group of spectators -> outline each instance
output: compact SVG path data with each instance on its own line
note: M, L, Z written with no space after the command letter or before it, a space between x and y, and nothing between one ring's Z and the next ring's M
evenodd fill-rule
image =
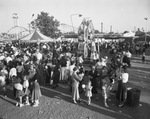
M91 105L91 97L95 97L97 99L99 94L99 90L101 91L100 94L102 94L104 98L104 106L108 107L107 103L107 99L109 96L109 92L117 93L115 94L120 103L120 106L123 106L126 96L126 88L125 84L128 82L128 78L127 67L130 67L130 63L131 53L129 45L125 44L121 45L116 42L102 44L99 48L100 49L100 53L96 52L91 52L92 55L88 65L83 63L87 60L83 58L83 55L77 53L78 47L78 43L73 42L73 43L64 42L62 43L45 43L38 45L35 43L30 44L24 43L25 44L14 43L6 44L0 47L0 86L4 96L7 96L6 90L8 86L13 86L14 96L17 101L16 106L30 105L37 106L39 105L39 99L41 96L40 85L44 83L50 85L51 83L53 89L59 87L59 83L63 83L65 85L69 84L70 90L72 93L72 99L74 103L81 102L80 94L84 92L88 99L87 105ZM108 52L110 56L101 56L101 51ZM90 66L92 70L88 71L85 67L85 65ZM123 94L123 98L121 98Z
M69 45L65 42L61 45L58 43L42 43L38 46L35 42L31 44L25 43L20 44L16 42L17 43L7 43L0 46L0 91L4 97L7 97L7 89L11 87L12 88L14 93L14 97L17 101L16 106L18 106L22 107L23 105L27 105L38 106L39 104L39 98L41 97L41 93L39 84L45 84L43 83L50 84L53 80L53 88L55 88L58 86L58 82L62 81L63 83L64 76L68 75L64 75L65 71L63 67L66 67L66 59L73 57L75 56L70 53L65 53L69 50L75 51L76 46L75 44ZM61 74L60 71L60 62L61 64Z

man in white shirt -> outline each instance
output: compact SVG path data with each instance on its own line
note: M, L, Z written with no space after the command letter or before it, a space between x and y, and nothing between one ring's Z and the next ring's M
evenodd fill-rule
M84 61L82 57L82 56L81 54L78 58L78 61L79 65L83 65L82 64Z
M36 53L37 59L37 60L41 60L42 59L42 55L39 51L38 49Z
M39 49L37 49L35 54L33 55L35 55L37 59L37 63L39 64L42 59L43 55L39 52Z
M127 50L126 55L128 58L131 58L132 54L128 51Z
M121 75L122 81L123 83L127 83L128 81L129 75L124 68L124 71Z
M6 60L6 61L8 65L9 61L12 61L12 58L9 56L7 56L5 60Z
M10 69L9 74L9 78L11 78L13 76L17 76L17 71L15 67L14 67Z
M124 104L127 96L127 92L126 83L127 83L129 78L129 74L127 73L127 69L125 65L123 68L123 72L121 74L122 86L121 91L122 89L120 97L124 97L122 98L124 99L120 98L120 101L119 99L120 102L119 107L122 107Z
M17 71L15 67L14 67L10 69L9 73L9 77L10 83L13 83L14 81L14 75L16 78L17 74Z
M4 60L5 58L4 54L1 54L0 59L0 61Z

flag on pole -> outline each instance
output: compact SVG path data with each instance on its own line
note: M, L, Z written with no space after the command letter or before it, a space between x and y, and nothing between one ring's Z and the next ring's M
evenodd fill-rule
M146 20L148 20L148 18L143 18Z

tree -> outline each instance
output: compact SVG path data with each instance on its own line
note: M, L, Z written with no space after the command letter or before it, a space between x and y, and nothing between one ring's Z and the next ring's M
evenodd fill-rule
M95 30L95 32L94 30L95 34L99 34L100 33L99 30Z
M40 30L40 32L49 37L53 38L57 38L61 36L61 33L59 29L58 28L60 24L60 22L56 19L54 19L54 16L49 16L49 14L45 12L41 12L41 14L38 14L37 19L34 19L36 20L31 22L31 23L34 29L36 25L36 27Z

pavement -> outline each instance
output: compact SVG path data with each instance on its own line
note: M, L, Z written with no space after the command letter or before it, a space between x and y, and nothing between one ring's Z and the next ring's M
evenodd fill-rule
M123 108L118 107L118 102L116 99L114 94L112 93L108 101L109 108L106 108L103 103L101 92L99 92L99 99L97 100L93 98L92 99L92 103L89 107L86 103L86 98L83 93L80 97L84 100L80 103L74 104L72 103L71 94L69 91L69 85L65 84L60 84L58 88L54 89L49 85L41 85L42 96L40 99L40 105L37 107L28 106L18 107L14 106L16 102L13 96L12 87L8 87L7 94L8 94L6 98L2 96L0 96L0 119L149 119L150 115L150 64L148 63L144 63L140 62L139 57L134 57L131 61L131 68L129 68L129 78L128 87L135 88L139 89L141 92L140 97L140 101L138 107L130 107L129 105L125 105ZM150 59L146 62L150 62Z

